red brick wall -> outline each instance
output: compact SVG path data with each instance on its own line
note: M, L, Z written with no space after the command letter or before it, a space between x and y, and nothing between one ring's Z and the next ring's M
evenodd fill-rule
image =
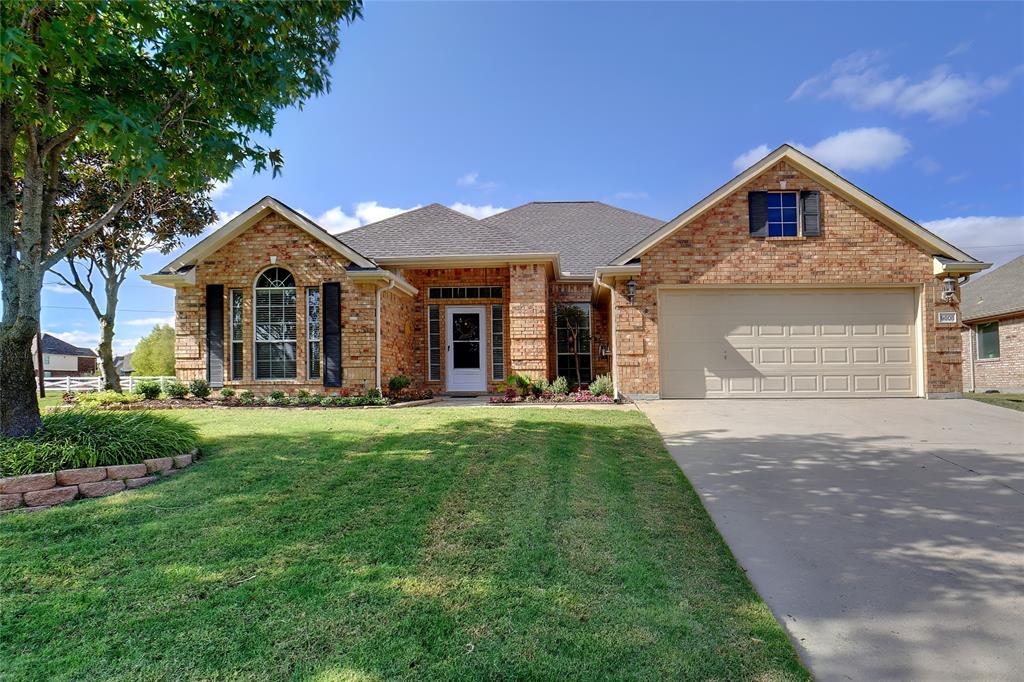
M418 333L423 331L422 325L417 332L416 317L417 299L393 289L381 293L381 380L382 388L386 388L390 378L400 374L408 375L418 385L422 384L423 364L423 355L416 352L418 337Z
M509 267L489 267L484 268L458 268L408 269L401 272L402 277L419 290L411 309L412 330L411 357L408 361L410 369L408 373L416 387L426 387L438 392L446 391L446 359L444 351L447 337L445 309L447 305L479 305L485 308L487 343L486 369L488 391L498 390L498 382L493 381L493 373L490 331L491 327L491 304L503 305L505 348L506 376L511 373L509 366ZM438 304L440 308L441 334L441 368L440 381L428 381L428 361L427 306L431 304ZM475 286L502 286L503 299L460 299L428 300L429 288L446 286L460 287Z
M617 316L620 391L631 394L659 394L657 288L664 285L741 284L760 286L775 284L841 285L919 285L923 287L923 319L927 393L953 393L961 391L960 335L956 327L936 325L936 311L956 309L941 300L941 282L932 275L932 257L874 218L857 209L843 197L809 179L782 161L716 204L693 222L672 234L641 257L642 272L637 278L637 296L631 306L625 298L624 284L618 285ZM822 204L821 237L757 239L749 237L747 193L753 190L819 190Z
M342 352L343 386L360 391L373 386L375 379L375 288L370 285L355 285L344 271L349 262L335 251L307 234L277 214L270 214L196 265L196 286L177 287L175 300L176 318L176 375L182 380L206 377L206 346L205 297L207 284L222 284L224 288L226 385L263 394L275 389L293 391L301 388L326 393L321 380L307 380L306 357L305 288L333 281L341 282L342 300ZM297 327L297 379L282 381L255 381L253 363L253 288L257 275L271 265L271 256L276 256L276 265L290 271L295 279L297 291L296 317ZM242 289L244 302L243 339L244 372L242 381L230 381L230 290L234 288Z
M510 372L530 375L535 378L550 376L549 366L548 331L549 323L548 276L546 266L542 264L515 264L510 267L509 316L510 320L509 357Z
M592 283L588 282L552 282L549 288L550 314L548 340L548 364L552 380L557 372L556 319L558 303L591 303ZM608 323L608 308L606 302L604 306L591 306L591 332L592 336L591 351L592 375L596 377L610 372L609 356L602 356L599 350L603 347L610 347L610 339ZM574 377L566 377L572 381Z
M975 358L973 366L975 391L981 392L990 389L1024 389L1024 315L1019 315L999 320L999 343L1000 357L996 359L977 359L976 325L972 322L970 330L962 330L963 385L965 390L969 390L971 385L971 355Z

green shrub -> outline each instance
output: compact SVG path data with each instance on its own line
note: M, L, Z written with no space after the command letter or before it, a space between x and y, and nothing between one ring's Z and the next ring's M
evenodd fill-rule
M541 397L549 388L549 384L546 378L540 378L539 380L535 381L531 384L530 389L534 397Z
M592 395L599 396L612 396L614 390L612 380L609 375L600 375L592 380L589 385L589 390Z
M373 404L373 401L380 401L382 397L380 390L376 388L369 388L365 393L363 397L369 402L366 404Z
M568 381L564 376L559 376L551 383L550 388L551 392L556 395L567 395L569 392L569 386Z
M239 393L239 401L244 405L252 405L255 401L255 397L252 391L244 390Z
M283 406L287 406L290 402L289 398L285 392L281 390L274 390L269 393L266 401L268 405Z
M154 400L158 398L161 391L159 383L152 381L144 381L137 383L134 389L135 393L141 394L145 399Z
M330 396L325 396L319 399L319 405L325 407L329 407L333 406L334 402L334 398Z
M84 393L76 394L75 401L78 404L84 406L95 406L113 404L131 403L140 401L144 399L143 395L135 393L118 393L108 390L89 393Z
M204 399L210 395L211 390L207 381L203 379L193 379L189 385L189 392L194 396L201 399Z
M182 399L186 397L188 393L188 387L177 381L173 381L165 386L165 392L170 398Z
M390 378L388 385L389 391L392 393L397 393L410 386L411 384L411 379L407 376L403 374L399 374Z
M315 405L319 404L320 397L304 389L300 389L296 394L293 402L298 405L305 406Z
M41 429L30 438L0 438L0 475L7 476L48 472L64 469L138 463L145 459L171 456L188 452L197 446L198 436L195 426L163 414L148 411L116 412L85 409L74 409L43 415Z
M236 393L234 389L226 387L220 390L220 394L222 398L227 399L234 397Z

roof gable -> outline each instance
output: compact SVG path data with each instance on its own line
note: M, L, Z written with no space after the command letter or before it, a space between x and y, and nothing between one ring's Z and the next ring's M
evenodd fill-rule
M964 285L961 291L961 312L963 321L999 316L1011 313L1024 311L1024 262L1024 256L1020 256L983 276Z
M272 212L276 212L297 227L337 252L359 267L364 268L377 268L374 263L305 216L272 197L268 196L262 199L200 241L162 269L156 276L172 276L186 271L192 267L200 260L213 253Z
M88 348L78 347L63 340L46 333L42 334L42 352L46 354L55 355L62 355L86 357L96 357L95 352Z
M979 262L972 257L851 183L809 156L785 143L682 213L668 222L660 229L639 241L612 261L612 265L623 265L638 257L733 193L780 161L785 160L810 178L838 193L862 210L876 218L931 255L947 257L959 262Z

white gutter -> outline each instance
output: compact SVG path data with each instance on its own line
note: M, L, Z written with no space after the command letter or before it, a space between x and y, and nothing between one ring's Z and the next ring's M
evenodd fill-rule
M382 294L394 288L397 283L395 279L391 279L387 287L376 289L376 309L375 313L376 325L376 345L375 369L376 389L382 391L381 380L381 300Z
M616 291L613 287L605 283L597 276L594 281L600 286L609 290L610 294L611 348L611 357L613 388L614 399L619 400L619 388L617 358L617 340L616 311Z

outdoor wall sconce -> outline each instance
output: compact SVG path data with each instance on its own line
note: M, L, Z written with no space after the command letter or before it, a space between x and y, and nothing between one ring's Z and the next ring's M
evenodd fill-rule
M637 285L636 281L632 277L626 283L626 298L631 305L634 301L636 295Z
M948 302L952 301L955 297L956 279L951 276L946 276L943 281L943 288L942 297L943 301Z

